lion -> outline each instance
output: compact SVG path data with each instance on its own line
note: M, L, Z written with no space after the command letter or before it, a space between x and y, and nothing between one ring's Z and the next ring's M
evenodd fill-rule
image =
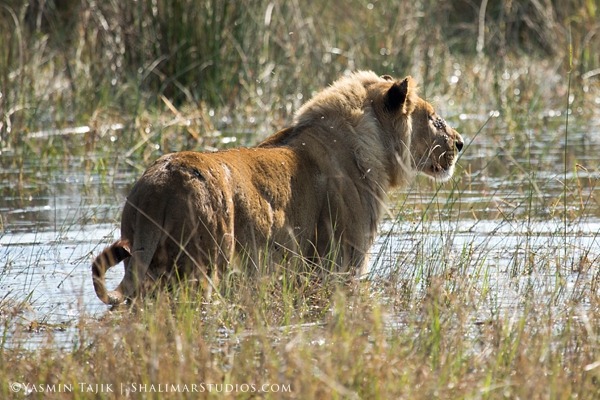
M93 283L97 296L105 303L114 305L139 298L151 285L182 280L204 280L214 288L219 278L237 259L243 259L247 269L258 268L261 263L283 264L296 257L313 266L323 266L323 270L361 276L367 271L367 254L376 236L378 224L385 209L386 192L407 184L419 173L439 181L450 180L463 144L462 136L437 115L432 105L418 96L415 82L410 76L400 79L378 75L371 71L358 71L338 80L301 106L290 126L274 134L255 147L239 148L211 153L185 151L164 155L154 162L134 185L124 205L121 226L121 238L99 254L92 265ZM124 260L125 274L115 291L108 291L105 285L105 271Z

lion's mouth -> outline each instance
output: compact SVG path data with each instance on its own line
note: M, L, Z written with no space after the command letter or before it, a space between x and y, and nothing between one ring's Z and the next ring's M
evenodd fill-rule
M447 181L452 177L455 168L456 158L453 154L447 153L443 153L438 159L434 158L430 159L423 163L419 169L420 172L424 174L437 181L443 182Z

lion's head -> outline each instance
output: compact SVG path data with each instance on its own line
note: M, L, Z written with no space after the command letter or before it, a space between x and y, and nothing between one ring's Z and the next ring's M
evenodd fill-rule
M447 181L453 174L458 154L463 149L463 140L460 134L449 126L444 119L437 114L432 105L417 95L416 85L413 79L409 76L401 80L396 80L384 74L380 79L387 82L383 84L385 92L383 96L383 115L387 114L387 118L379 118L382 120L391 119L392 131L404 133L400 136L401 143L396 156L398 162L404 171L412 175L420 173L439 181ZM403 125L404 129L398 129L398 125Z
M446 181L452 176L458 155L463 147L463 140L460 134L450 127L435 111L431 104L419 97L415 81L409 76L402 79L395 79L388 75L380 76L371 71L358 71L336 81L328 88L320 92L301 107L297 114L296 121L297 126L310 126L323 125L327 128L333 127L344 135L351 129L361 133L356 136L350 135L353 139L350 145L354 150L353 154L364 171L378 170L377 164L381 163L387 174L388 181L391 186L401 186L411 181L416 174L420 173L439 181Z
M431 104L420 98L416 103L412 115L412 132L411 153L413 157L413 166L416 171L436 180L445 181L452 177L458 154L463 149L463 140L460 134L449 126L444 119L437 114Z

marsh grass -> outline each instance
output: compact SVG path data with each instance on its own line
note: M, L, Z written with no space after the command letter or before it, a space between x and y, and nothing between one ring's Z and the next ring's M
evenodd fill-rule
M27 133L83 125L95 128L118 121L127 127L117 135L128 150L150 134L190 140L179 144L199 146L214 130L255 130L261 136L281 127L309 96L347 71L366 67L394 75L413 74L421 84L422 94L432 98L444 93L439 106L469 104L458 108L465 113L487 113L491 107L502 111L503 120L509 124L526 111L537 112L541 103L561 110L564 86L560 81L566 71L572 68L574 81L588 92L596 90L599 61L597 10L592 1L547 2L530 5L507 3L489 5L483 27L480 23L478 9L464 2L439 2L424 0L413 4L395 3L334 2L313 4L261 1L222 2L216 1L141 1L131 4L82 0L40 1L6 0L0 8L2 47L0 62L1 122L0 131L3 148L21 148ZM563 58L571 43L572 67ZM150 140L148 145L165 145L161 141ZM576 98L582 102L578 89Z
M100 177L105 196L118 203L113 187L123 171L140 171L159 154L182 149L212 149L240 143L249 144L288 124L299 104L346 71L364 67L399 76L411 74L420 82L420 91L469 141L464 153L478 155L462 159L454 180L442 186L422 179L390 199L390 218L385 223L369 279L346 285L334 279L318 283L284 269L269 273L247 274L240 268L223 279L220 296L208 301L185 286L175 293L161 293L132 309L109 310L100 318L90 318L82 307L78 317L63 324L27 315L36 301L29 296L1 295L0 398L122 398L180 383L199 392L146 393L149 398L424 398L600 398L600 305L599 232L585 228L600 216L597 160L569 154L573 145L585 148L591 140L571 127L598 118L600 48L597 4L593 1L489 2L486 12L468 2L363 2L205 1L5 1L0 6L0 176L12 185L3 186L2 195L14 199L14 207L23 207L31 197L51 196L58 181L47 180L53 172L79 159L83 176ZM10 278L11 265L19 256L38 267L44 255L38 250L28 254L10 254L0 267L0 283ZM57 234L98 217L93 213L82 222L71 216L55 225ZM114 384L98 395L84 384ZM31 294L35 269L25 271ZM565 146L561 160L549 149ZM72 392L58 393L58 385L72 385ZM277 391L254 393L265 383ZM89 260L79 260L73 265L89 269ZM0 236L12 221L0 220ZM27 163L32 158L41 160L31 170Z
M86 397L79 386L81 382L112 383L117 393L104 393L103 398L122 398L121 388L133 390L158 390L158 385L181 384L231 384L238 389L215 386L212 393L200 393L202 397L252 398L257 393L242 393L242 384L276 384L279 391L258 395L267 398L533 398L593 398L598 395L598 330L595 321L599 298L586 288L584 305L576 297L558 307L547 304L547 297L525 290L520 295L518 308L512 310L486 303L485 281L476 276L458 274L451 279L434 273L427 284L407 302L400 302L396 287L375 281L351 286L323 285L312 288L310 296L303 295L305 287L286 288L280 277L245 280L223 300L206 303L194 292L180 291L177 296L166 294L145 302L134 310L116 310L95 321L81 320L77 324L78 334L70 349L56 352L50 333L41 348L29 350L4 344L0 364L7 382L33 383L46 385L73 384L74 393L49 394L49 398L75 398ZM149 397L188 398L191 394L171 392ZM6 399L16 395L4 384L0 390ZM31 398L48 398L48 393L38 393L29 386Z

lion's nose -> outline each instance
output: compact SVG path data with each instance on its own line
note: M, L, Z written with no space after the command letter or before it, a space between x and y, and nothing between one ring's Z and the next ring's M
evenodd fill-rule
M462 136L457 132L453 130L454 136L454 144L458 152L461 152L464 144Z
M463 142L460 140L456 140L455 142L455 146L459 153L460 152L461 152L463 148Z

